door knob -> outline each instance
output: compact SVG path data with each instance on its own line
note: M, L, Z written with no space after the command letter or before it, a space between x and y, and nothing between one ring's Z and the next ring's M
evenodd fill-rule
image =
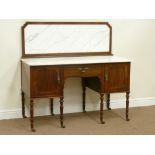
M57 72L57 79L59 85L60 83L60 75L58 70Z
M108 74L106 72L105 76L105 80L108 81Z

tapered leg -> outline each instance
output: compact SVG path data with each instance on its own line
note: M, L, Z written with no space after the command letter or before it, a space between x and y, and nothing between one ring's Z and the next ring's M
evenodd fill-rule
M25 96L23 90L21 94L22 98L22 117L25 118L26 118L25 111Z
M110 110L111 110L110 103L110 94L107 94L107 109Z
M52 116L54 116L53 107L53 98L51 98L50 101L50 111Z
M61 128L65 128L65 126L63 124L63 101L64 103L63 99L65 98L61 97L60 98L60 120Z
M100 95L100 120L101 124L102 124L106 123L103 121L103 106L104 94L102 92Z
M33 117L34 109L33 108L34 104L32 99L30 99L30 123L31 131L34 132L35 132L34 125L34 115Z
M84 114L86 112L85 107L86 94L85 91L86 93L85 81L83 77L82 80L82 92L83 90L82 96L83 110Z
M126 121L129 121L130 120L128 114L129 116L129 92L126 92Z

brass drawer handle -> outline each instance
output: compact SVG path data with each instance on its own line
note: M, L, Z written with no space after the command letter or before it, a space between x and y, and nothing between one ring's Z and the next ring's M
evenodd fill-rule
M78 68L79 71L80 69L80 71L84 68Z
M108 81L108 73L106 73L105 76L105 80Z
M82 68L85 70L86 70L90 69L87 67Z
M81 70L82 73L85 73L87 71L85 70Z
M85 71L89 69L88 67L83 67L85 68L78 68L78 70L79 70L83 73L87 72Z
M57 79L59 85L60 83L60 74L58 70L57 72Z

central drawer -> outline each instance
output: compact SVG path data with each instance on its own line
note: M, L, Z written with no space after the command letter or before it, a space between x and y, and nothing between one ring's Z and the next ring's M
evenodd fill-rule
M100 75L101 73L102 68L101 65L94 65L90 64L92 65L74 65L64 66L64 76L67 77L78 77L76 76L80 77L83 77L96 76Z

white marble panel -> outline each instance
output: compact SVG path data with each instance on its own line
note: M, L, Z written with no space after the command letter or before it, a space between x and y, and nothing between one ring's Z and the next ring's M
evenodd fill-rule
M126 62L130 62L133 60L129 59L116 56L85 56L83 57L66 57L50 58L37 58L33 59L33 58L22 59L22 63L23 62L30 66L36 66L53 65L61 65L78 64L89 64L106 63L113 63Z
M45 25L28 25L25 29L25 53L28 54L33 54L54 53L65 53L84 52L108 52L109 50L109 42L110 30L108 26L106 25L47 25L43 24Z

